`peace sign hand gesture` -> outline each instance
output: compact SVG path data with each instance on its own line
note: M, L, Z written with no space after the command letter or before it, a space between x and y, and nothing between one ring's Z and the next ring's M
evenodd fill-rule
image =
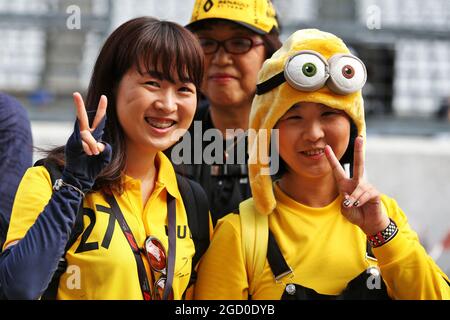
M360 227L365 234L369 236L373 235L380 231L384 230L388 226L390 222L389 218L386 213L382 211L382 205L379 191L363 179L364 169L363 138L359 136L355 139L354 152L353 178L347 177L346 173L336 157L331 147L327 145L325 148L325 153L333 171L334 176L338 186L339 191L344 197L344 201L341 207L341 213L352 223Z
M111 145L101 141L106 120L107 97L102 95L100 99L94 120L91 127L89 125L89 118L82 98L80 94L76 92L73 95L77 116L74 131L69 138L65 147L65 167L63 173L63 180L68 183L73 185L86 192L91 190L96 178L101 171L111 161Z

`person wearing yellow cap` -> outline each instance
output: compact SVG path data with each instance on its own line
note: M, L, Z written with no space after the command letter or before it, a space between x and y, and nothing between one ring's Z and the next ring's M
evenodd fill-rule
M239 214L230 214L218 221L211 244L199 266L196 294L197 299L411 299L450 299L449 279L428 255L420 243L417 234L410 228L407 218L395 200L381 193L364 179L364 162L365 128L363 100L361 90L366 80L366 69L362 61L352 54L341 39L332 34L314 29L296 31L273 56L265 62L258 76L257 94L253 100L249 127L255 133L249 136L249 176L253 197L240 204ZM280 170L275 178L269 174L267 156L272 161L280 155ZM344 171L345 163L350 167L349 175ZM274 129L279 130L273 135L265 133ZM275 152L267 147L276 144Z
M183 150L193 157L178 167L178 171L199 182L205 190L208 196L213 223L226 214L238 207L239 203L251 196L246 163L246 145L245 131L248 127L248 121L251 105L256 89L257 74L265 59L270 57L281 45L279 38L279 28L275 10L270 1L262 0L210 1L196 0L190 22L186 27L197 36L205 54L205 74L201 89L205 99L200 102L190 130L189 150ZM208 152L215 143L221 145L212 152ZM170 149L172 161L174 156Z

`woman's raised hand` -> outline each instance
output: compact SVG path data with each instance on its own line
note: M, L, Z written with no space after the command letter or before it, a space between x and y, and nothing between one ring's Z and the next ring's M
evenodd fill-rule
M107 102L106 96L102 95L100 99L94 120L92 124L92 129L89 125L89 121L87 113L82 96L77 91L73 95L74 102L76 109L77 118L79 122L79 126L80 134L82 141L82 146L85 153L89 155L97 155L104 150L104 144L98 141L94 138L92 134L99 125L101 121L106 114ZM101 139L101 135L99 138ZM104 128L104 122L103 125Z
M352 223L358 226L368 235L373 235L380 231L384 230L389 224L389 218L382 208L381 200L379 191L374 187L365 181L363 177L364 173L364 157L363 146L364 142L363 137L359 136L355 139L354 152L353 177L349 179L342 166L336 157L331 147L327 145L325 148L325 154L331 166L339 191L343 195L344 199L341 208L342 214Z
M106 96L101 96L92 126L89 126L89 118L82 98L80 94L76 92L73 96L76 109L77 119L75 123L74 131L69 138L65 147L65 167L63 173L64 181L73 184L84 192L91 190L97 176L110 162L112 153L110 145L101 141L106 121L107 100Z

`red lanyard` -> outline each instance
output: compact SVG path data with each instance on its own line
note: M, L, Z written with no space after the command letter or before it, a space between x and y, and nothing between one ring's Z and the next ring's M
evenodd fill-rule
M133 252L136 261L139 280L140 285L144 300L151 300L151 291L143 260L141 255L141 251L126 221L114 196L112 195L106 195L106 199L110 206ZM176 250L176 212L175 199L167 192L168 223L169 248L168 251L168 264L167 281L164 289L163 300L166 300L172 288Z

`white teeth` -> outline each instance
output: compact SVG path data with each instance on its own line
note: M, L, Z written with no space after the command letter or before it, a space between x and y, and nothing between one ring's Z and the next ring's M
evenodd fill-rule
M322 154L324 153L324 149L317 149L313 150L305 151L303 153L308 156L312 156Z
M163 129L168 128L174 124L174 121L170 120L156 120L149 118L145 118L146 122L153 126L157 128Z

